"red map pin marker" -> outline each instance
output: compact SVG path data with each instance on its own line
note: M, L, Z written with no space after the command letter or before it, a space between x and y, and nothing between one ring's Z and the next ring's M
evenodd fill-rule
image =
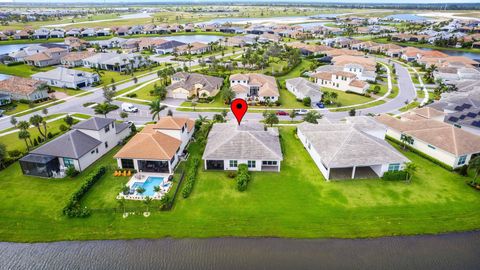
M245 100L240 98L237 98L231 102L231 110L237 120L237 121L240 126L240 123L243 117L247 111L248 110L248 106Z

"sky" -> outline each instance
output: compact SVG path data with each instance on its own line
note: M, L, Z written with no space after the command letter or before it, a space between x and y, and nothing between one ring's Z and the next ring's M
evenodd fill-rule
M307 2L330 3L479 3L480 6L480 0L414 0L347 0L343 1L327 0L250 0L249 2L265 3L294 2ZM43 3L64 3L87 2L100 2L111 3L134 2L138 3L145 2L191 2L195 3L210 2L245 2L249 0L204 0L206 1L198 0L155 0L0 0L0 3L11 2L21 2L30 3L34 2Z

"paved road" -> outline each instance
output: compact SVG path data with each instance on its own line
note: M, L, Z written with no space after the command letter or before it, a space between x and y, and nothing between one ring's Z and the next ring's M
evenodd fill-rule
M405 101L412 101L416 96L416 91L408 70L400 64L394 63L395 68L398 76L399 88L399 92L397 96L383 104L369 108L357 110L357 115L388 113L398 113L398 109L405 106ZM50 114L63 113L79 113L94 114L93 109L83 107L83 104L89 102L103 102L103 95L100 87L93 90L92 94L80 97L76 97L69 99L64 103L52 106L48 108ZM137 124L141 124L152 120L147 106L143 105L136 105L139 109L139 113L130 113L128 120L132 121ZM138 78L137 84L135 84L131 81L117 85L117 91L147 82L158 78L156 74L151 74ZM198 115L206 116L210 118L216 113L213 112L206 112L202 111L192 112L185 112L175 111L173 107L174 115L194 118L198 118ZM330 112L326 110L319 111L327 118L335 120L348 116L348 112ZM257 121L263 118L261 113L247 113L243 119ZM0 130L11 127L10 121L10 117L5 117L0 120ZM117 110L106 115L113 118L121 119L119 115L121 111ZM180 105L180 101L171 99L164 102L170 105L176 106ZM40 112L34 112L16 119L20 120L26 120L31 116ZM280 120L290 120L289 116L279 116ZM389 62L386 59L378 58L377 61ZM168 110L161 112L161 116L166 115ZM233 119L233 116L230 112L227 118ZM116 101L114 103L120 106L122 102ZM191 64L196 66L196 63ZM295 118L300 119L301 117Z

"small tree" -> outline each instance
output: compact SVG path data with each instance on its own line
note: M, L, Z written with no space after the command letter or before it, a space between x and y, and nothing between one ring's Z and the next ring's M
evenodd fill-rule
M152 200L152 198L148 196L146 196L143 202L145 204L146 208L146 212L149 212L149 205L151 204Z
M291 110L289 114L289 116L291 120L292 123L293 121L296 116L296 114L294 110Z
M478 156L471 160L470 159L469 168L469 169L474 171L475 174L474 177L472 181L473 184L476 184L477 182L477 178L480 173L480 156Z
M272 111L264 113L264 120L265 124L270 125L271 127L275 124L278 124L279 122L279 121L278 117L275 112Z
M136 192L140 194L142 194L146 191L145 188L141 187L137 187Z
M317 120L322 118L324 116L315 111L310 111L304 116L303 120L309 123L317 124L318 122Z
M28 151L30 150L30 146L28 142L30 139L30 133L26 130L20 130L18 134L18 138L22 140L24 140L25 143Z
M192 108L193 106L193 111L195 111L197 104L197 102L193 101L191 103Z
M152 113L152 120L156 118L159 120L161 111L162 111L167 108L167 106L161 104L161 100L160 99L156 99L149 104L150 110L151 115Z
M68 115L63 119L64 121L68 126L69 127L71 127L74 123L74 118L72 116Z
M38 130L40 134L43 138L47 139L46 134L40 127L44 122L44 120L42 116L38 115L32 115L34 116L30 117L29 121L31 125L35 126Z
M304 97L302 101L304 106L309 107L311 106L311 98L309 97Z
M406 181L410 182L413 176L417 169L417 167L414 163L410 162L409 162L405 164L405 172L407 173L407 177Z
M110 103L109 105L106 101L105 103L99 104L96 106L95 106L94 110L95 114L99 114L104 115L105 119L106 118L108 113L110 112L111 108Z
M129 118L127 117L129 116L127 112L122 111L119 116L123 119Z
M11 125L16 126L17 126L18 121L17 120L16 118L12 116L10 120Z
M356 111L353 107L349 112L349 116L353 117L354 116L356 115Z

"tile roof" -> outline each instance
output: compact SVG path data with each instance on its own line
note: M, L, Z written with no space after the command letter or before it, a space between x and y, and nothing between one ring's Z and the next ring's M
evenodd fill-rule
M0 91L3 91L13 93L17 93L25 95L28 95L36 91L43 84L46 82L35 80L36 79L17 77L18 76L13 76L5 80L0 81Z
M158 122L152 125L153 130L154 129L161 129L178 130L182 129L182 128L186 123L189 132L193 129L194 125L194 121L188 118L183 117L179 117L167 116L166 117L162 117Z
M213 159L226 159L249 160L282 160L283 156L281 150L278 132L277 128L270 128L265 132L263 124L244 122L240 125L233 123L218 123L214 124L209 134L207 144L202 158L206 160Z
M195 85L198 84L202 85L202 89L211 93L219 89L223 83L223 79L216 77L197 73L177 72L171 77L179 78L182 80L174 83L166 87L167 90L174 90L178 88L183 88L189 91L195 90Z

